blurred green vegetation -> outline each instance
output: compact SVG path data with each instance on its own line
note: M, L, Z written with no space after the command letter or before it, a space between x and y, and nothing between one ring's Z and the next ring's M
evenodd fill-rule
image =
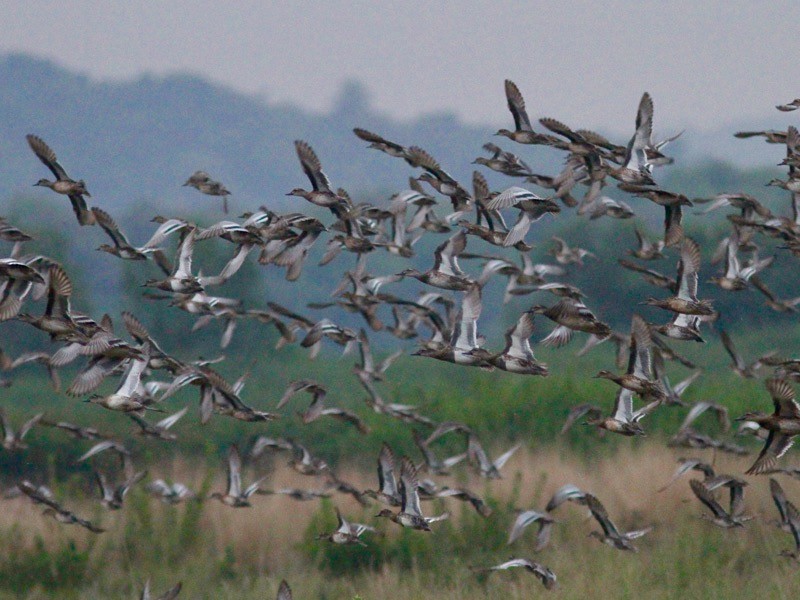
M4 549L5 559L0 564L0 588L10 592L20 592L40 586L50 592L66 592L86 585L90 579L88 550L79 550L74 541L68 540L55 548L46 546L44 540L37 536L32 549L19 544L20 532L12 529L4 534Z
M271 423L243 423L216 415L205 427L199 424L198 394L194 388L184 389L160 406L168 414L190 404L191 410L172 430L179 437L175 443L136 436L137 426L123 416L53 391L46 378L36 372L20 374L10 388L0 390L0 397L13 425L41 411L49 417L95 427L123 439L145 463L184 456L219 462L232 442L246 448L257 435L294 437L331 463L352 462L370 469L383 440L402 453L417 454L408 428L391 418L374 413L363 403L366 394L350 372L354 357L338 357L333 350L326 350L316 361L308 361L302 349L289 347L257 362L241 397L257 409L272 410L291 380L310 377L329 387L328 404L356 410L372 431L365 437L349 424L323 418L304 426L295 414L309 402L303 395L294 399L280 412L283 418ZM387 382L377 385L385 401L415 404L423 414L437 421L457 420L465 422L496 449L520 441L533 450L562 442L580 455L595 456L597 452L614 452L620 442L617 435L601 439L579 424L561 441L557 435L570 408L589 401L610 411L617 389L613 383L592 377L599 369L613 367L614 348L607 342L580 359L573 356L579 346L576 340L563 349L537 351L538 357L552 365L554 373L548 377L527 377L465 368L416 357L401 357L387 372ZM718 341L680 349L706 372L690 386L683 399L689 402L708 400L725 404L733 417L752 409L766 410L772 405L761 381L737 378L726 366L729 360ZM89 474L87 463L75 464L76 459L93 444L89 441L77 441L62 431L38 426L28 435L28 449L14 453L0 452L0 480L15 481L18 477L52 473L62 477L75 473ZM770 333L756 332L736 338L742 353L753 359L771 349L791 347L800 330L796 327ZM666 437L676 430L688 409L677 407L661 409L648 418L645 427L654 437ZM668 364L668 372L673 385L692 372L680 365ZM233 380L240 374L233 369L245 362L233 357L219 368ZM440 452L460 451L456 441L444 441ZM117 381L112 379L101 390L112 390ZM164 415L148 415L151 421Z

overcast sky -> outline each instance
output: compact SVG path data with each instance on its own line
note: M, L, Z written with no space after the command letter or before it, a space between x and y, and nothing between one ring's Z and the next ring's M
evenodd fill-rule
M89 0L65 2L28 0L0 4L0 52L32 52L99 79L130 79L146 72L160 74L191 71L243 91L262 95L271 102L290 101L320 112L329 109L343 81L354 78L364 83L377 110L402 119L439 111L454 112L469 122L507 126L510 121L503 94L503 78L513 78L524 94L531 117L552 116L576 126L593 126L620 133L632 129L638 99L646 89L655 99L657 131L665 134L677 128L714 129L733 123L770 118L785 122L772 106L800 96L800 41L797 3L713 1L653 2L628 1L534 2L491 2L410 0L400 3L345 0L314 2L175 0L170 2Z

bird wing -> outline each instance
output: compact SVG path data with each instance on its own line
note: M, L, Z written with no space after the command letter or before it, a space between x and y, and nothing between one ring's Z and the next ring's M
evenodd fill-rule
M340 420L355 426L361 433L366 434L370 431L365 422L357 415L353 412L346 409L335 407L325 408L320 410L315 407L317 404L321 405L321 402L314 401L308 411L309 413L313 413L318 410L318 416L329 416Z
M601 414L601 410L594 405L586 403L577 406L571 409L559 434L565 434L573 426L576 421L586 415L590 415L590 418L598 418Z
M29 497L36 503L44 504L60 512L62 511L62 507L48 495L43 492L43 487L41 486L38 488L25 479L17 484L17 486L23 493Z
M675 246L683 240L684 236L684 232L682 224L682 208L680 204L664 205L665 212L664 223L664 234L663 245L669 247Z
M189 223L180 219L167 219L159 226L148 241L144 244L143 249L149 249L158 247L171 234L181 231L189 226Z
M652 412L662 404L662 400L658 399L651 402L641 407L632 414L631 421L633 422L637 422Z
M309 144L301 140L297 140L295 143L296 152L304 172L309 179L315 191L324 191L331 192L330 183L326 175L323 173L321 164L316 154Z
M568 343L571 339L573 335L573 330L568 327L563 325L559 325L551 331L552 332L542 339L540 343L545 346L556 348L560 347Z
M164 594L160 596L157 600L173 600L177 597L180 592L182 588L182 582L179 582Z
M698 480L692 479L690 482L690 487L697 498L713 513L715 517L722 519L727 519L730 517L721 506L714 498L702 482Z
M365 141L375 144L385 145L399 153L405 153L405 148L399 144L390 141L376 134L361 128L354 128L353 131L356 136Z
M685 417L679 429L684 430L688 428L698 417L711 407L711 403L704 401L695 403Z
M408 150L409 159L413 162L415 166L422 168L439 180L445 182L455 183L455 180L441 168L440 164L427 152L421 148L416 146L411 146Z
M384 443L382 446L378 461L378 475L380 491L389 497L398 498L398 487L395 469L396 462L394 454L388 444Z
M168 429L172 427L175 423L185 415L188 410L188 406L175 413L161 420L156 423L156 427L162 429Z
M362 328L359 333L359 350L361 361L361 369L368 373L374 373L375 369L374 362L368 338L365 330Z
M566 501L571 500L581 500L585 498L586 494L573 484L566 484L557 490L550 499L545 510L549 513Z
M795 398L795 393L791 385L785 379L771 379L766 382L767 389L772 397L775 408L775 415L782 417L795 419L800 418L800 409Z
M628 371L641 379L652 380L653 377L651 356L652 338L651 332L648 324L639 315L634 314L632 318L630 356Z
M69 309L69 298L72 293L72 283L62 266L57 264L50 266L49 273L48 298L45 315L63 318L70 318Z
M149 360L149 344L145 343L142 347L142 356L139 358L131 358L129 367L125 377L116 393L122 396L129 397L134 395L140 383L141 376L148 364Z
M738 352L732 340L725 330L720 327L719 332L724 348L730 356L737 368L743 370L747 367L742 357Z
M162 479L157 479L152 481L145 486L145 489L152 494L156 494L160 496L167 496L172 492L172 488Z
M778 481L774 478L770 478L770 490L772 498L776 506L781 518L781 523L788 523L787 500L784 490Z
M0 427L2 427L4 441L7 443L13 443L15 438L13 430L9 422L8 421L7 416L3 407L0 407Z
M507 451L501 455L494 461L493 465L495 469L500 470L517 450L521 447L521 444L516 444L511 448Z
M521 202L525 201L538 202L545 200L527 189L516 186L512 186L504 190L486 203L487 210L499 210L510 207L515 206Z
M276 600L292 600L293 598L291 588L285 580L281 580L278 591Z
M473 435L470 434L468 440L468 460L479 467L481 471L487 471L491 469L491 464L487 455L484 449L477 438Z
M185 236L180 245L177 264L174 276L177 278L182 278L191 277L192 267L192 260L196 234L196 229L192 228Z
M237 445L232 445L229 452L228 461L227 477L228 487L228 494L232 496L239 497L241 494L241 457Z
M649 166L647 160L645 151L651 140L652 134L653 108L653 104L651 96L645 91L640 101L637 112L636 123L636 130L627 151L630 155L626 156L624 163L627 168L638 170L646 170Z
M43 164L53 173L57 180L69 180L69 177L58 161L55 153L42 139L37 136L28 134L26 137L30 147Z
M482 311L481 287L475 283L464 295L461 306L461 316L458 329L454 331L455 338L452 344L455 348L466 350L470 350L479 347L477 332L477 322Z
M32 428L40 422L44 415L44 413L39 413L24 423L21 427L17 435L18 439L22 440ZM5 430L5 424L4 427Z
M796 551L800 551L800 512L791 501L787 501L787 523L789 524L794 541L795 541Z
M663 287L667 287L671 289L678 287L676 281L657 271L643 267L633 262L626 259L618 259L618 263L624 268L646 275L645 279L649 282L651 279L659 283L663 284Z
M250 497L252 495L258 490L260 485L268 476L264 476L251 483L242 493L242 495L245 499Z
M526 110L524 98L516 85L512 80L505 79L505 90L508 106L514 120L516 131L533 131L531 123Z
M738 250L738 237L731 235L728 239L726 247L726 265L725 278L733 279L739 276L741 269L737 254Z
M793 442L792 436L781 434L774 431L770 431L763 447L758 457L752 466L744 473L753 475L763 473L771 469L776 463L778 458L790 448Z
M323 397L325 393L324 389L314 381L309 379L302 379L291 382L276 407L278 409L282 408L294 395L302 391L308 391L317 396L317 390L321 390Z
M129 455L129 451L121 444L114 440L105 440L96 444L80 457L78 458L76 462L82 462L98 454L107 450L112 449L122 455Z
M339 532L348 535L352 535L351 527L350 523L346 521L339 511L338 507L336 507L335 511L338 523L337 530Z
M633 418L633 391L621 387L618 392L615 401L612 417L616 420L625 423L631 422Z
M609 517L605 508L596 497L590 494L586 494L585 497L588 506L592 514L602 528L606 536L611 537L620 537L619 532L614 524L611 522Z
M466 249L467 240L465 231L462 230L457 233L447 240L447 242L438 248L436 259L438 263L438 270L446 274L458 277L465 277L464 273L460 268L458 264L457 258Z
M408 457L403 457L401 461L400 486L400 491L402 495L402 512L422 517L422 513L420 505L419 496L417 490L419 486L417 475L417 469Z
M546 514L533 510L528 510L519 514L512 526L507 543L510 545L519 538L525 528L539 520L545 518L549 519Z
M673 483L684 474L698 467L701 463L701 461L697 459L681 459L678 467L673 474L669 482L657 491L661 492L668 488Z
M530 344L529 339L533 334L534 328L534 316L532 312L527 311L520 316L515 325L508 329L505 335L506 341L506 346L503 353L510 356L526 360L535 360Z
M93 207L92 210L95 216L97 223L109 236L116 247L130 247L130 244L125 235L120 230L118 226L111 216L105 211L97 207Z
M553 118L546 117L539 119L539 123L547 129L564 137L575 143L585 143L585 139L579 134L563 123Z
M698 244L690 238L684 238L681 247L679 269L678 274L679 286L677 296L682 299L689 300L697 300L697 295L698 275L700 264L700 249Z
M134 485L140 481L147 475L147 471L141 471L133 474L129 477L121 484L117 488L115 495L121 501L127 493L130 488Z
M533 569L533 564L530 560L522 558L513 558L498 565L489 568L486 570L503 570L518 567L522 567L528 569Z

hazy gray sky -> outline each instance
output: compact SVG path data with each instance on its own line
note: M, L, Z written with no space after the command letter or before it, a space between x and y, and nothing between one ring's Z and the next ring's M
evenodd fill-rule
M89 0L67 2L30 0L0 4L0 20L4 25L0 51L23 51L52 59L96 78L133 78L145 72L163 74L189 70L243 91L262 94L270 101L291 101L321 112L328 109L345 79L358 79L368 87L374 105L381 111L401 119L436 111L452 111L469 121L506 126L510 120L503 94L503 78L515 79L525 96L532 117L553 116L574 125L603 125L610 131L630 130L640 94L647 89L656 101L656 131L666 133L676 128L711 129L746 119L769 118L784 120L772 107L800 96L800 43L796 2L683 1L679 2L582 1L578 2L495 2L408 0L402 3L344 0L313 2L174 0L170 2Z

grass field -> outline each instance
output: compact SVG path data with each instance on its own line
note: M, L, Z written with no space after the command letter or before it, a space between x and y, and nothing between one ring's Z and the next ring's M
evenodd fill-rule
M121 512L107 513L85 501L70 503L81 515L100 519L107 532L97 536L41 518L27 499L5 500L0 513L0 598L133 598L149 576L156 590L184 581L183 598L272 598L282 577L292 583L296 598L514 598L538 597L547 593L533 576L524 572L500 572L483 581L468 568L496 564L512 556L531 557L555 570L559 580L557 598L609 597L620 598L720 598L743 597L797 598L800 591L797 565L777 554L792 545L791 537L769 523L778 516L768 495L767 478L751 478L746 493L747 513L757 517L741 530L720 530L698 517L704 510L690 492L686 476L662 493L656 491L668 481L680 452L665 449L659 442L623 440L612 454L593 459L563 448L520 453L507 464L505 478L490 484L461 472L455 480L484 495L495 509L487 520L451 501L452 520L434 526L433 534L401 530L392 523L378 524L383 535L367 538L367 547L339 547L312 539L335 525L334 504L353 520L374 523L375 508L364 509L348 498L298 503L282 496L255 497L252 508L232 509L211 501L175 507L161 504L135 489ZM558 520L550 546L534 555L534 528L509 548L506 536L516 509L542 508L553 491L568 481L600 497L621 529L654 526L654 530L638 542L638 554L616 551L586 536L598 526L583 507L566 504L554 513ZM221 474L208 468L176 462L169 466L172 475L195 489L217 489L224 484ZM285 485L314 487L311 481L277 464L266 485L275 488ZM704 453L720 472L742 473L749 459ZM340 475L364 487L375 486L372 475L340 469ZM790 498L800 497L800 483L784 479L783 484Z
M524 447L505 467L503 480L487 482L463 468L438 483L465 485L488 500L494 511L487 520L453 500L424 505L427 514L447 509L454 515L429 534L404 530L374 517L378 505L365 509L341 494L321 501L297 502L283 496L254 496L252 508L231 509L212 500L171 507L147 496L141 486L132 490L122 511L106 512L97 503L90 465L74 462L91 445L46 428L35 428L27 439L29 449L15 453L0 451L0 480L4 489L22 477L49 482L59 498L80 515L100 522L108 531L98 536L51 521L25 498L0 502L0 598L136 598L148 577L157 593L183 580L182 598L235 599L274 598L280 579L288 579L297 598L526 598L550 595L529 572L503 572L480 579L469 567L494 565L513 556L531 557L555 570L559 583L554 598L620 598L720 598L743 597L797 598L800 594L797 566L777 553L793 547L792 538L769 523L777 516L765 477L751 477L745 495L748 514L757 517L742 529L721 531L698 516L705 511L688 488L688 475L661 494L655 492L669 480L679 456L697 456L714 463L718 472L741 475L755 457L734 458L709 451L669 450L665 443L689 409L664 407L646 420L647 438L601 437L580 423L566 437L557 434L570 407L590 401L610 410L616 387L589 375L614 363L609 346L579 360L566 360L577 348L539 353L559 366L549 378L523 378L427 362L420 372L419 359L404 358L392 367L391 378L379 388L388 401L413 403L437 421L456 419L472 425L493 455L520 441ZM223 459L232 442L246 450L254 435L294 436L328 461L339 476L363 489L377 487L373 466L383 440L397 452L419 459L408 428L367 410L350 373L352 358L307 362L291 348L279 361L259 360L243 398L256 408L271 409L290 380L310 376L329 386L331 403L355 409L373 429L366 437L344 424L327 420L300 426L291 404L278 422L246 425L218 417L200 428L194 408L175 428L179 441L170 444L136 436L127 419L56 393L34 372L18 377L12 387L2 391L3 406L15 424L41 410L51 418L92 425L126 439L138 467L148 469L148 478L180 480L204 495L224 487ZM587 536L597 525L582 506L566 505L558 510L551 546L534 555L534 528L509 548L505 543L517 509L543 508L554 489L571 482L599 497L621 529L655 526L638 544L638 554L616 551ZM685 348L707 371L686 393L687 401L711 400L724 403L734 418L749 409L769 409L770 403L762 382L737 378L727 368L719 344ZM367 547L339 547L313 539L335 527L334 506L350 519L377 525L383 535L366 537ZM322 484L288 470L283 454L246 466L244 483L268 473L265 488L292 486L314 489ZM788 329L773 340L740 336L743 353L759 355L771 343L790 348L795 329ZM196 392L186 390L163 404L167 412L196 404ZM93 464L114 474L118 468L115 457L102 456ZM800 500L800 482L783 478L789 499ZM697 428L718 435L719 431L712 417L703 417ZM456 437L442 443L441 451L464 451ZM687 369L669 366L673 383L689 374ZM737 438L736 442L758 452L757 440Z

